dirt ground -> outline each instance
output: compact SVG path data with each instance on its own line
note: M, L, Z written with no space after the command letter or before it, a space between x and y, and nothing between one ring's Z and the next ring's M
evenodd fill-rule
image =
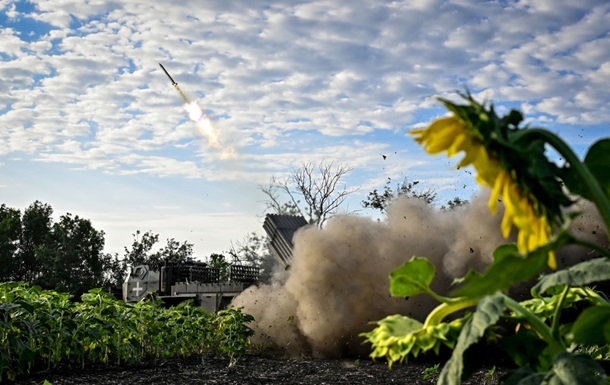
M396 365L390 370L385 362L373 362L367 359L318 360L312 359L295 359L247 355L239 360L235 365L229 367L228 362L216 359L200 359L180 360L168 362L127 367L104 367L83 369L79 368L62 368L50 373L40 373L19 379L14 384L32 384L41 385L45 379L56 385L96 384L105 385L169 384L182 385L212 384L217 385L257 385L268 384L321 385L349 385L360 384L364 385L399 384L415 385L420 384L434 384L436 379L432 369L433 363L410 363L406 365ZM479 385L499 384L500 377L506 370L489 368L478 371L463 384ZM426 379L426 373L432 377Z

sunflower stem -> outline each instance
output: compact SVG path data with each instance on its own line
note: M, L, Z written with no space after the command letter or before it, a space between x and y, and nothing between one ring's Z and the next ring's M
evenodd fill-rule
M582 162L571 148L558 136L548 130L536 128L521 130L521 138L532 136L542 138L547 143L553 147L561 154L581 179L590 193L593 201L596 205L605 223L607 229L610 230L610 202L594 176L584 162Z
M554 339L558 340L560 335L559 332L559 322L561 313L565 300L570 289L570 285L565 285L555 309L552 322L551 329L552 335Z
M450 302L446 302L442 303L432 310L426 318L424 325L424 329L429 326L434 326L439 324L449 315L459 311L467 308L476 306L479 300L480 299L465 298L461 298Z
M505 299L505 303L509 309L516 313L519 316L525 319L528 323L540 336L548 345L553 357L565 349L561 341L554 337L551 328L547 325L539 318L536 315L529 311L516 301L508 296L504 295Z

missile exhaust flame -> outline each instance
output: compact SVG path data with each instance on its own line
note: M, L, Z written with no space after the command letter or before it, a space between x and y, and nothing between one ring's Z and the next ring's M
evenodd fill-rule
M220 133L200 107L196 101L191 101L182 91L179 86L160 62L159 64L161 68L170 80L172 82L172 86L176 89L184 101L183 109L188 113L189 117L195 124L206 138L210 147L221 149L221 159L233 159L237 157L237 153L234 148L225 146L223 149L220 137Z
M183 105L183 107L188 113L190 118L202 132L204 136L208 139L209 145L216 148L220 148L220 140L218 131L213 125L208 117L204 113L201 109L196 102L188 102Z

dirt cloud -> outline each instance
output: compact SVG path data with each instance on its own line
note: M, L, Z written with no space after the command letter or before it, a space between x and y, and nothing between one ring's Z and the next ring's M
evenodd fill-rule
M422 320L438 304L423 294L406 299L390 297L389 290L389 273L415 255L427 257L437 268L437 274L432 286L437 292L447 293L454 278L462 277L469 269L483 270L491 261L493 250L505 241L500 232L501 212L496 216L491 215L487 206L488 195L482 193L469 204L450 211L442 211L418 199L400 198L393 202L385 219L381 221L352 215L336 216L330 219L323 229L309 227L299 230L294 237L293 265L289 271L278 274L273 284L250 288L236 298L232 303L255 317L253 327L257 333L252 342L258 345L279 348L288 354L332 357L368 353L369 346L363 344L358 334L372 329L371 321L378 320L390 314L400 313ZM585 213L574 225L575 231L586 238L607 244L607 236L597 214L588 207L582 207ZM586 250L573 249L558 253L559 262L569 264L586 257Z

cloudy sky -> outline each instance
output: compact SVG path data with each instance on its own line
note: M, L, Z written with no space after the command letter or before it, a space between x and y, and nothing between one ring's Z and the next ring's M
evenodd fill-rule
M371 216L359 204L369 191L382 187L387 178L416 180L440 192L441 198L468 197L477 190L467 170L455 171L455 161L426 156L405 133L443 114L434 96L449 96L466 87L481 98L493 100L499 111L522 108L531 124L547 127L567 138L581 155L590 142L607 135L610 121L610 4L605 0L524 0L520 1L430 0L378 1L356 0L295 1L219 0L169 2L136 0L108 1L40 0L24 1L0 0L0 203L23 210L37 199L52 206L57 216L70 212L91 220L95 228L106 232L106 251L122 252L136 230L155 232L164 243L167 238L192 242L198 257L225 251L251 231L261 232L264 197L257 186L267 184L272 176L281 178L304 162L330 161L354 168L344 181L351 187L360 187L343 209ZM163 63L187 97L203 110L215 126L202 128L190 120L181 97L157 63Z

